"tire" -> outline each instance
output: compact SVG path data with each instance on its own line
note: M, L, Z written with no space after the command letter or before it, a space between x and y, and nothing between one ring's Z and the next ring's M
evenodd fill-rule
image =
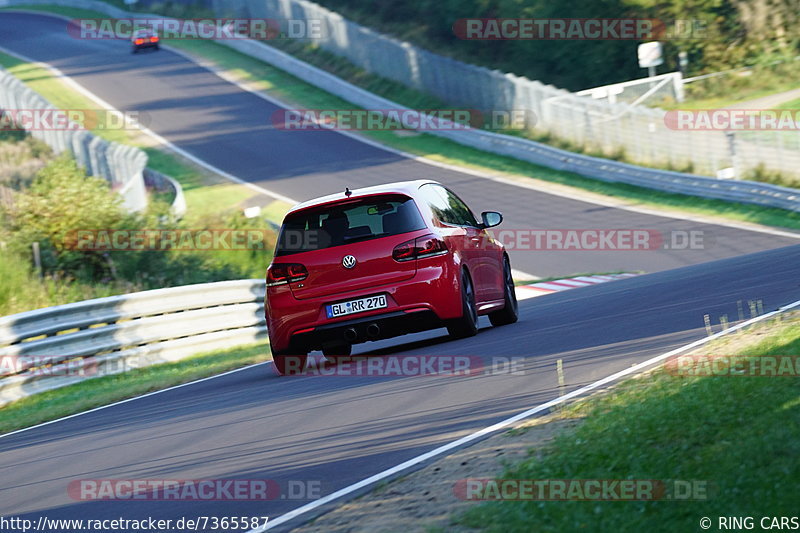
M451 337L456 339L470 337L476 335L478 331L478 319L477 306L475 300L474 286L468 273L465 270L462 276L461 287L462 317L453 320L446 326Z
M348 343L342 343L338 344L333 344L323 347L322 352L326 359L330 362L336 364L340 357L349 357L352 352L352 345Z
M160 50L159 46L157 43L154 47L154 48L156 51Z
M307 354L300 354L284 352L273 352L273 358L274 368L277 374L282 376L289 375L297 375L302 374L305 368L308 356Z
M138 52L138 48L134 47L133 46L131 53L133 54L137 54Z
M491 323L494 327L515 323L518 319L518 305L515 293L515 287L511 271L510 263L507 257L504 260L504 292L505 306L500 310L488 314Z

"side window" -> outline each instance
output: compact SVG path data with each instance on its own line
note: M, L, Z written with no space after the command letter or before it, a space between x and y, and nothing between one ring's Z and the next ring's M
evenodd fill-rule
M427 184L422 186L420 190L431 209L438 219L445 223L464 226L478 226L477 222L474 216L465 203L452 192L439 185L433 184Z
M423 194L425 200L437 218L441 221L447 223L455 223L448 216L448 205L444 196L437 191L442 187L432 184L426 184L421 187L420 190Z
M448 203L455 219L459 220L458 224L463 225L477 227L478 224L473 214L466 204L454 193L448 189L442 188L440 186L441 191L445 193L447 198Z

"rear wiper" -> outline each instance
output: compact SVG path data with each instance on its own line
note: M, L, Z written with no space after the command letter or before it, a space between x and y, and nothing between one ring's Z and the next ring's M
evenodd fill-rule
M368 240L377 237L373 235L363 235L361 236L345 237L345 242L356 242L364 240Z

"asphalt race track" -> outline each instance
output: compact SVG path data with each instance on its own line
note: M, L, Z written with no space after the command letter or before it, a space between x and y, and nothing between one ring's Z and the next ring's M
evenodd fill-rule
M420 376L399 378L323 376L277 377L264 365L5 437L0 439L0 515L63 517L90 519L155 517L164 519L203 515L276 517L308 500L184 502L83 502L73 500L66 491L71 481L83 479L272 479L287 487L290 480L319 482L324 495L557 396L555 360L563 358L567 385L570 390L704 336L703 315L737 317L736 300L761 299L767 311L800 298L797 264L800 260L800 245L787 248L613 282L522 301L520 323L493 330L482 318L482 330L475 339L448 341L444 329L378 345L380 355L477 355L489 369L497 358L524 357L522 374L497 373L463 377Z
M568 391L705 336L703 315L737 317L737 300L761 300L766 311L800 299L800 246L793 239L638 214L555 197L413 162L334 133L286 133L268 127L272 106L166 51L132 56L125 42L78 41L65 34L63 21L45 17L0 13L0 45L56 66L117 108L147 110L153 118L150 127L182 148L235 175L297 199L364 184L428 176L452 185L478 210L501 207L509 227L700 229L714 233L716 245L703 251L518 253L511 258L519 269L538 274L614 269L640 269L655 273L522 301L520 323L493 330L484 318L478 337L450 342L442 330L357 347L356 352L389 355L473 356L489 369L502 358L520 358L522 373L482 372L470 376L366 377L319 376L277 377L266 364L0 438L0 516L96 519L174 519L203 516L278 516L308 502L309 498L291 499L288 488L291 482L318 482L322 496L557 396L555 360L563 359ZM70 482L83 479L244 479L274 479L283 493L268 502L231 501L80 501L67 493Z
M150 121L145 125L180 148L233 175L299 201L360 186L423 178L435 179L452 187L477 212L493 209L502 211L506 219L500 229L651 229L667 234L674 231L702 231L706 236L704 249L635 251L511 251L512 267L539 277L622 270L652 272L799 243L794 239L727 227L641 214L537 192L413 161L331 131L288 131L274 128L271 119L278 107L225 81L205 69L169 51L131 55L128 41L81 40L68 35L65 20L40 15L4 13L0 16L0 46L54 66L118 109L139 112Z

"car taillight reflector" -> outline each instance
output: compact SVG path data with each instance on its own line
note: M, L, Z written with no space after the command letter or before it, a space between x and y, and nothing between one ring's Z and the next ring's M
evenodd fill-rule
M159 38L156 36L154 36L150 38L150 42L154 43L159 41Z
M437 237L432 235L428 235L415 239L415 249L417 258L439 255L441 255L447 252L447 248L445 242Z
M398 245L393 249L392 256L394 260L399 261L404 261L411 260L415 258L415 253L414 240L410 240L405 242Z
M144 43L144 40L140 38L138 38L135 40L135 44L140 45Z
M286 284L304 280L308 275L308 271L304 265L297 263L289 263L285 264L274 264L270 266L267 272L267 285L268 287Z
M429 234L400 244L395 247L392 254L393 259L399 262L439 255L447 253L446 243L435 235Z

